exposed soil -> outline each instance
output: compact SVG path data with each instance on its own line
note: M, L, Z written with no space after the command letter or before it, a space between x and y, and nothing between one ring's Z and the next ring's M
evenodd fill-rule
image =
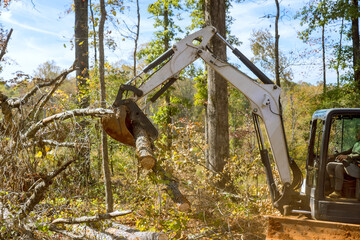
M360 239L360 225L351 224L335 223L331 222L319 221L307 219L301 219L289 217L268 217L268 224L267 239L271 240L280 239L292 240L309 239L326 240L330 239L335 240L353 240Z

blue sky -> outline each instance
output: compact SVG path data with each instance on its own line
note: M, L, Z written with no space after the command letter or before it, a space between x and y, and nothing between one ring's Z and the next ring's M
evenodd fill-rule
M5 28L13 28L14 30L8 49L7 57L11 59L11 65L4 66L4 71L0 74L0 78L9 79L13 73L19 70L32 75L34 71L41 63L54 60L57 65L64 69L69 68L74 60L74 53L70 43L73 38L74 13L65 13L71 6L72 0L23 0L12 2L10 9L1 13L0 20ZM274 0L250 0L240 4L234 4L230 14L236 19L231 28L232 34L237 36L243 43L239 48L247 57L252 58L249 41L253 29L267 28L274 32L274 19L262 18L267 14L276 12ZM301 51L306 47L309 47L296 37L296 31L300 30L299 21L291 19L291 17L283 17L280 26L280 48L286 53L295 50ZM123 36L119 35L119 31L126 31L125 26L119 26L119 30L114 30L113 36L119 47L113 52L107 49L106 56L108 62L126 61L132 61L132 55L133 43L129 40L123 41ZM314 84L321 79L320 66L321 61L320 56L312 61L317 64L311 68L299 66L293 68L295 81L305 81ZM144 44L151 40L153 31L153 20L146 10L148 5L152 1L141 1L141 19L140 44ZM291 15L302 6L303 1L293 0L284 0L280 2L282 8L288 10L287 15ZM135 6L132 2L121 17L130 26L135 23ZM331 82L335 81L335 74L329 71L328 75ZM184 13L184 25L189 21Z

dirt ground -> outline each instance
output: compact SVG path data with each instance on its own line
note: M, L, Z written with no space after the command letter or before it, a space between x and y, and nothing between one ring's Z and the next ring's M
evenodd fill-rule
M335 223L329 222L295 218L285 217L268 217L268 228L267 235L266 239L271 240L279 239L283 239L290 240L288 239L299 240L306 239L329 240L344 240L342 239L350 240L356 240L360 239L360 225L350 224Z

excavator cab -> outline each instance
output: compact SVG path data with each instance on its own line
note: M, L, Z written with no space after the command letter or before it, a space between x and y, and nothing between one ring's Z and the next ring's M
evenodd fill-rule
M316 111L313 115L311 123L311 129L308 154L307 159L307 167L305 193L309 202L312 217L319 220L324 220L351 223L360 223L360 169L357 159L349 161L343 161L344 169L344 173L341 196L332 199L329 195L334 191L334 183L336 176L331 176L327 170L327 165L331 162L337 161L336 156L344 153L349 154L355 143L360 140L358 134L360 127L360 109L328 109Z

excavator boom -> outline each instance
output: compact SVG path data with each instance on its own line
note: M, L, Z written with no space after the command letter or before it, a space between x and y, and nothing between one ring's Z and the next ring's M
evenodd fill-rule
M208 26L186 37L178 42L170 49L142 70L146 73L158 66L162 65L152 74L138 87L131 85L132 79L125 85L121 86L113 106L117 108L125 103L122 97L122 93L126 90L134 91L135 95L130 101L137 102L160 85L164 86L149 101L155 101L171 84L175 82L179 74L184 68L200 58L246 96L251 104L255 127L257 130L258 141L263 162L266 170L267 178L274 206L284 213L284 205L290 205L297 200L297 192L294 191L294 186L298 186L300 177L294 176L301 176L300 170L294 172L295 162L290 159L289 155L284 130L280 102L280 98L281 88L276 85L270 80L252 63L238 50L234 48L225 40L219 35L214 27ZM260 83L243 73L227 62L219 59L211 53L207 47L210 39L215 36L220 37L232 50L235 55L249 68L258 76L263 83ZM264 141L259 123L259 119L263 120L270 145L272 154L283 186L282 193L277 187L274 180L269 156ZM128 134L131 130L127 131L120 129L111 129L111 127L104 129L112 136L116 135L116 140L121 140L121 134L124 134L124 143L129 143ZM125 126L125 123L111 124L116 127ZM292 176L297 182L292 182ZM113 123L113 121L108 120L108 123ZM130 119L130 121L136 121L136 119ZM149 125L149 129L153 128Z

